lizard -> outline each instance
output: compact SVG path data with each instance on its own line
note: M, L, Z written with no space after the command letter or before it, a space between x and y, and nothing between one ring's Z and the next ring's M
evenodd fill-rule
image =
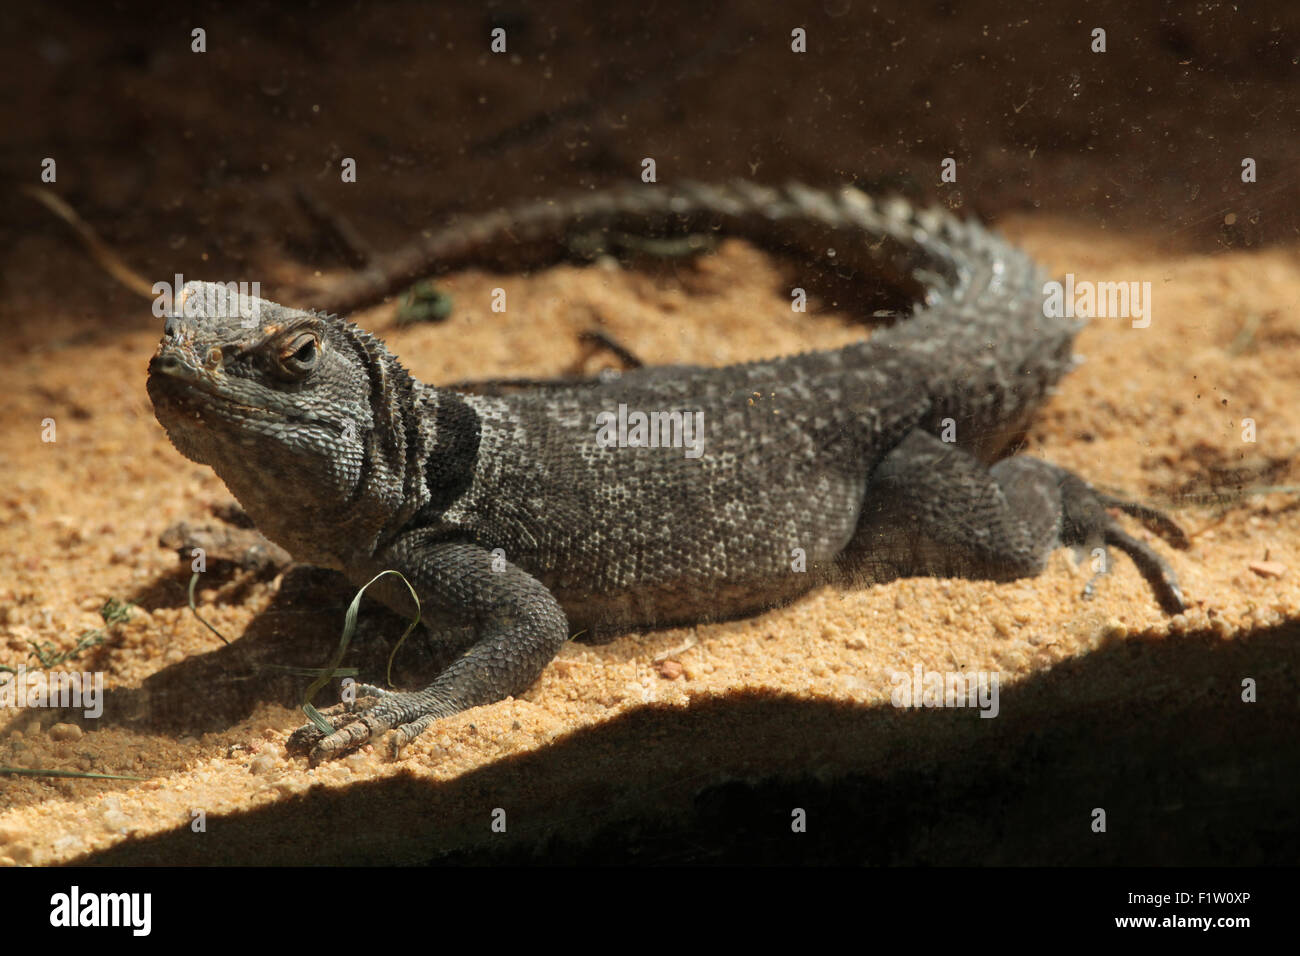
M181 455L214 469L262 533L301 562L341 571L358 585L391 568L411 582L428 630L460 652L427 688L397 692L362 683L358 700L326 709L331 733L309 724L288 736L287 748L317 761L344 754L393 730L393 754L438 719L524 692L576 631L593 635L738 617L781 605L828 581L851 585L906 575L959 576L1005 580L1038 575L1056 547L1123 551L1132 559L1167 614L1185 607L1177 575L1162 554L1124 529L1116 512L1131 515L1176 548L1188 545L1176 523L1154 508L1106 495L1070 471L1011 451L1032 415L1075 363L1071 345L1084 320L1052 316L1043 304L1044 272L1030 256L977 222L895 198L876 199L852 187L833 190L736 182L728 185L630 186L586 193L448 224L426 235L421 262L426 271L541 268L568 257L567 236L595 231L646 236L736 235L861 282L881 282L913 302L910 314L850 345L722 367L653 365L598 379L557 380L520 390L475 393L418 382L375 335L333 314L288 307L205 281L183 286L148 368L147 388L158 420ZM658 413L660 443L633 428L617 436L610 424L621 408ZM417 610L408 587L391 575L374 583L379 600L409 617ZM671 446L678 417L698 425L694 450Z

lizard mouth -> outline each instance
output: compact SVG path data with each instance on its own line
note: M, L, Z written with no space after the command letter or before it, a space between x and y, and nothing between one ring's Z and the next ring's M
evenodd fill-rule
M342 429L329 420L294 412L277 410L266 405L252 404L235 399L228 393L218 388L175 355L157 354L148 365L147 391L157 411L206 422L210 417L232 420L241 428L253 420L323 429L333 434L341 433Z
M148 369L147 389L155 406L163 405L181 412L198 412L215 406L223 407L249 415L268 414L268 410L234 400L230 396L207 384L195 371L176 356L168 354L160 354L151 359Z

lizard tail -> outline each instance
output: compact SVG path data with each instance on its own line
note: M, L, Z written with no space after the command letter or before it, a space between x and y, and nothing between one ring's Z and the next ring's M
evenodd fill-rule
M761 246L845 272L868 274L922 305L968 300L991 285L1010 289L1040 277L1030 258L977 224L965 222L938 208L921 209L900 198L876 200L851 186L829 191L793 184L778 188L739 181L723 185L688 182L669 187L650 184L627 185L455 219L402 249L373 259L370 266L335 282L315 305L343 313L374 302L423 277L472 267L513 272L575 258L575 237L600 232L660 238L718 234L743 238Z

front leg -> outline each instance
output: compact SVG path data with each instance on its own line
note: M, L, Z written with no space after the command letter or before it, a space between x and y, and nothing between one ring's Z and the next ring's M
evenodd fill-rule
M426 531L410 532L377 558L378 570L391 568L400 572L411 582L425 610L453 612L476 626L477 641L423 691L396 693L363 684L361 692L378 699L364 709L335 714L330 720L335 732L325 735L312 723L292 733L286 745L291 752L309 752L312 762L341 755L396 727L395 753L437 719L517 694L531 685L568 637L568 620L552 594L535 578L508 562L501 564L488 550L473 544L437 541ZM410 615L415 611L407 587L390 575L374 583L378 598L396 610Z

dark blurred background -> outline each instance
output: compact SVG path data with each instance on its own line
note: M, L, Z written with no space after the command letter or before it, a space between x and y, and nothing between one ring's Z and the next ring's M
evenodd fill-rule
M1300 8L1289 4L1118 2L873 2L833 0L800 4L666 0L623 6L596 0L559 5L507 0L484 3L195 4L193 8L114 3L8 6L0 16L4 269L0 305L20 324L44 298L138 322L138 302L79 251L66 226L15 187L38 182L43 157L57 159L57 191L116 252L146 276L259 274L274 298L276 267L343 268L348 263L304 210L313 202L382 251L457 211L637 177L643 157L656 159L659 181L748 177L767 182L843 183L935 199L990 220L1026 211L1117 230L1142 230L1170 248L1239 248L1294 241L1300 220L1294 171L1300 152ZM939 184L939 163L948 156L959 164L956 184ZM1242 157L1257 160L1259 183L1240 182ZM357 183L339 182L343 157L358 161ZM507 53L489 52L494 27L506 30ZM790 50L795 27L806 30L807 53ZM205 30L207 53L190 52L195 27ZM1105 29L1107 53L1090 51L1096 27Z

